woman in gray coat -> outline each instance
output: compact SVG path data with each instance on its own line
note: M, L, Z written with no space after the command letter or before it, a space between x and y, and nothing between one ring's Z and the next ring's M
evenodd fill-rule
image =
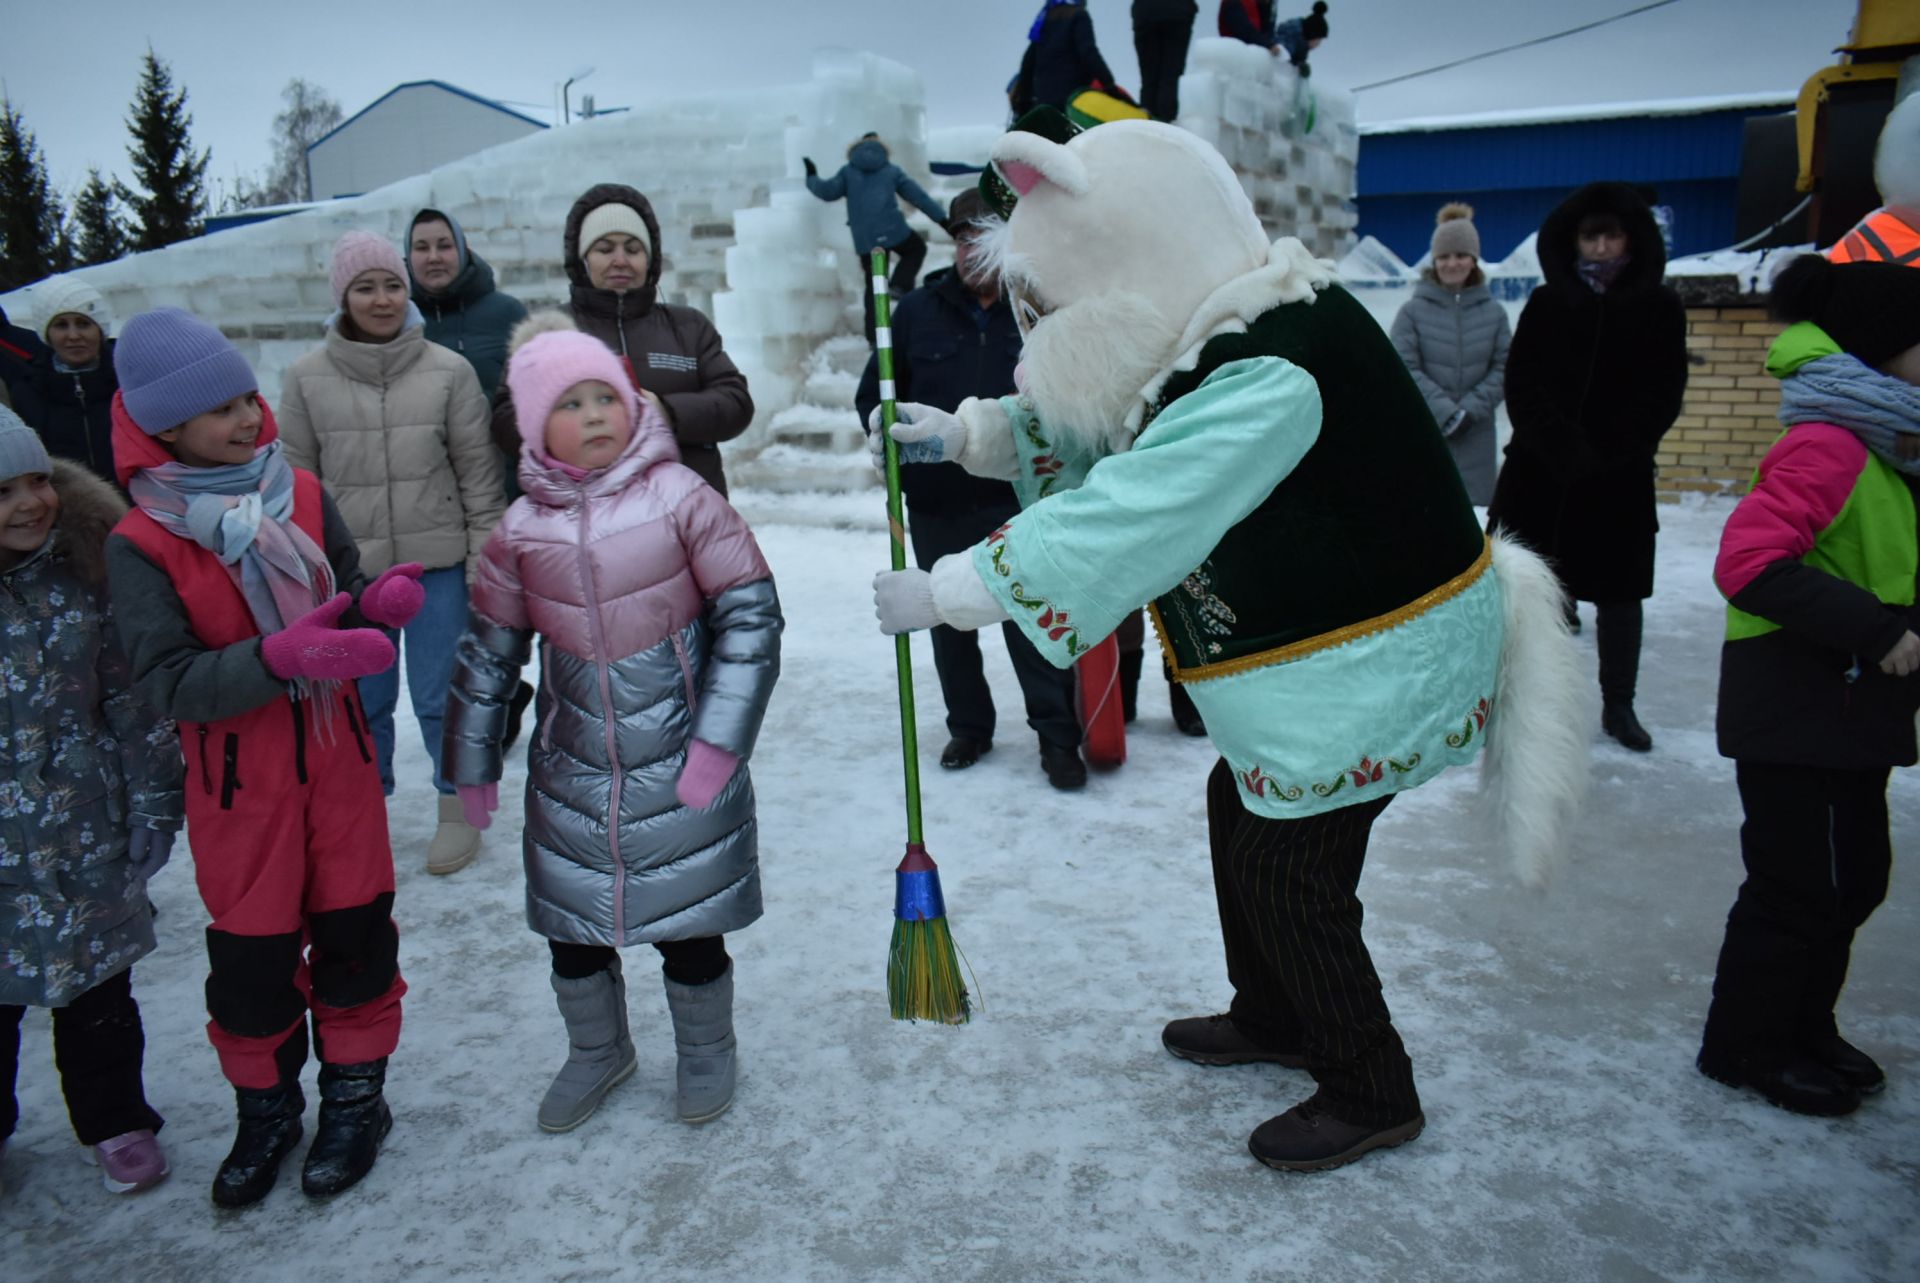
M1470 206L1452 202L1441 209L1431 244L1431 263L1393 323L1391 337L1444 435L1472 503L1483 507L1491 502L1497 470L1496 410L1504 395L1504 373L1511 333L1504 307L1492 297L1479 265L1480 245Z

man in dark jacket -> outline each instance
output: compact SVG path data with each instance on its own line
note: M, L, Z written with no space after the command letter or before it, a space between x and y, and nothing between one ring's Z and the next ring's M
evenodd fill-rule
M1134 0L1131 12L1136 50L1141 77L1140 103L1155 119L1171 122L1178 116L1178 80L1183 73L1197 10L1196 0Z
M1097 48L1092 22L1084 0L1050 0L1029 32L1029 44L1011 95L1015 116L1023 115L1034 106L1051 105L1065 111L1074 92L1091 85L1111 90L1118 84Z
M978 192L966 191L952 203L957 265L933 274L892 313L897 397L951 411L968 397L1009 395L1022 342L1009 305L1000 292L998 279L979 269L975 222L988 212ZM1020 511L1011 484L972 476L955 463L902 469L902 482L916 564L927 570L942 556L970 547ZM1087 773L1078 751L1081 734L1075 709L1073 672L1052 667L1011 621L1002 625L1010 657L1025 698L1029 724L1039 736L1042 767L1054 787L1067 790L1083 787ZM996 714L983 669L977 633L942 626L932 629L931 640L951 737L941 756L942 767L964 770L992 748ZM880 403L877 357L870 358L855 398L863 424Z
M568 312L579 329L602 340L623 358L643 398L655 402L673 427L683 462L724 495L727 491L718 444L739 436L750 425L754 410L746 379L723 350L719 333L705 315L690 307L666 304L656 298L662 269L659 223L646 197L631 187L612 183L593 186L574 203L564 228L563 261L571 286ZM492 426L496 443L517 453L520 440L511 396L504 382L496 397Z

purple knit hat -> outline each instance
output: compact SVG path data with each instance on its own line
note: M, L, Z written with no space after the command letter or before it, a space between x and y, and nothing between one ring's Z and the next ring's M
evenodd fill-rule
M159 308L137 315L126 322L112 356L124 406L133 423L150 436L163 432L240 395L257 391L258 383L245 358L213 325L177 308Z
M405 285L410 281L406 265L393 245L374 234L362 231L354 231L342 236L333 247L330 271L330 283L332 298L343 305L346 292L354 279L364 272L377 269L389 271Z

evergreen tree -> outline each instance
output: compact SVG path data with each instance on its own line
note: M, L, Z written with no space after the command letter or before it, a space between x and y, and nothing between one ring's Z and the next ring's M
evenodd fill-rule
M61 269L59 260L63 217L59 201L49 188L44 159L36 140L9 101L0 98L0 292L22 287Z
M128 253L129 237L116 206L116 192L95 167L90 170L88 180L75 199L72 216L75 233L75 255L78 265L87 266L116 260Z
M205 174L211 155L206 151L194 154L189 135L191 117L186 110L186 90L175 91L169 68L150 48L144 56L142 76L127 124L135 144L128 149L139 190L119 189L134 215L133 249L154 250L199 234L206 209Z

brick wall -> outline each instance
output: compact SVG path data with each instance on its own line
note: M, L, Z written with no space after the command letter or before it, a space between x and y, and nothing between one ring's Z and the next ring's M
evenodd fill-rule
M1767 351L1782 326L1769 320L1762 298L1739 294L1729 278L1682 278L1671 279L1686 304L1689 380L1682 412L1656 454L1661 498L1670 500L1689 492L1744 492L1759 459L1780 434L1778 384L1763 371Z

